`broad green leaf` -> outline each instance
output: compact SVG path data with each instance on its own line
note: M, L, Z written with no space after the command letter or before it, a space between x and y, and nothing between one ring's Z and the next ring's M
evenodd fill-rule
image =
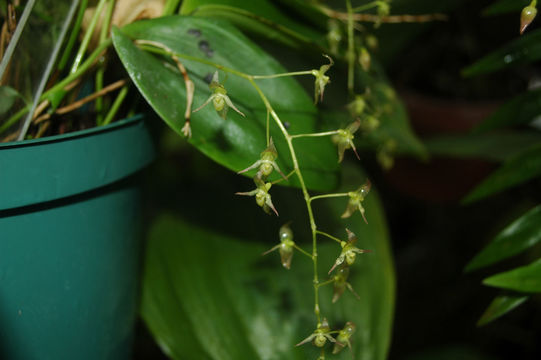
M510 126L522 125L530 122L541 113L541 89L537 89L523 93L517 96L503 104L502 106L473 129L472 133L479 133Z
M467 203L475 201L517 185L541 175L541 145L539 144L530 147L530 148L508 159L501 167L496 170L470 193L466 197L463 202Z
M488 307L483 314L477 323L477 326L483 326L493 321L509 312L517 307L526 301L530 297L521 295L500 295L495 298Z
M503 14L512 12L516 12L520 13L521 10L531 2L531 0L500 0L494 2L483 10L482 14L486 16L490 16Z
M495 263L499 261L517 254L535 245L541 241L541 206L537 206L526 213L509 225L495 237L491 243L487 246L478 254L474 258L466 267L464 271L472 271Z
M320 354L310 343L300 347L293 346L312 333L316 324L313 312L312 261L298 252L294 255L291 271L280 267L279 255L275 252L263 257L261 253L275 244L261 244L256 237L243 240L210 231L169 214L158 219L150 231L143 281L142 315L153 335L164 351L174 359L253 360L301 360L315 358ZM345 239L345 226L357 234L359 247L372 250L369 254L360 255L352 268L349 281L362 299L358 300L350 293L345 292L336 304L331 304L332 286L320 288L320 309L333 328L341 327L347 321L354 321L358 327L351 340L355 358L381 360L386 358L390 340L394 301L394 273L385 222L377 194L371 192L365 203L369 225L364 224L359 214L344 222L338 218L346 205L346 199L318 200L315 215L322 220L321 229ZM321 237L318 254L320 280L328 279L327 272L340 252L340 245ZM295 222L291 226L296 235L295 242L306 250L311 248L310 240L298 235L296 230L304 226ZM348 183L352 178L356 184L364 179L359 173L350 171L344 175ZM342 360L351 359L350 351L344 350L332 359ZM245 224L247 219L232 220ZM332 347L326 345L329 356Z
M467 77L489 73L508 67L532 62L541 59L541 29L529 32L516 39L499 49L482 58L462 71L462 75Z
M208 65L208 61L249 74L265 75L286 72L284 68L233 27L221 21L194 17L173 16L134 23L120 30L113 30L113 41L120 58L140 92L165 122L179 134L184 123L185 97L185 85L181 75L163 59L139 49L131 39L143 39L158 42L177 52L195 84L194 109L205 102L211 94L205 79L213 74L217 67ZM210 104L198 112L192 114L193 137L189 141L210 158L235 171L244 169L259 159L260 153L266 147L265 132L267 113L263 101L247 79L220 71L220 81L225 82L225 86L232 101L247 117L242 117L231 109L228 113L227 120L223 120ZM293 78L283 77L269 80L257 80L258 84L282 121L290 125L289 132L293 134L314 132L317 112L312 100ZM296 142L297 155L305 176L305 181L310 188L323 190L335 187L337 182L337 159L336 150L328 137ZM283 172L288 173L292 168L292 162L286 142L276 124L271 118L271 134L277 147L279 156L278 163ZM191 59L183 59L185 54Z
M521 267L505 272L494 275L488 278L484 279L483 284L490 286L502 288L516 291L527 292L532 292L536 293L541 292L541 259L540 259L526 266Z
M236 0L220 1L197 0L193 1L185 1L181 10L182 14L205 17L225 19L247 32L279 41L289 46L296 47L302 44L308 44L316 46L323 39L323 35L312 29L293 21L284 15L271 3L265 0L259 0L248 2Z
M514 132L497 132L482 134L460 135L451 135L434 137L426 140L425 145L431 154L463 158L464 157L470 157L490 160L495 161L504 161L517 155L535 145L541 143L541 133L512 131Z

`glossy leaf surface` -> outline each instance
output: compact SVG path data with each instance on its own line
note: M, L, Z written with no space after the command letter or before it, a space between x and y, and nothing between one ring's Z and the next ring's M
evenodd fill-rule
M541 241L541 206L537 206L529 211L509 225L495 237L493 241L478 254L474 258L467 266L465 270L470 271L490 265L519 253L537 244Z
M502 166L495 171L479 185L469 194L465 197L464 202L472 202L517 185L541 175L541 145L535 145L507 160Z
M534 31L528 32L499 49L482 58L462 71L462 74L467 77L489 73L511 66L534 62L541 58L541 28Z
M169 215L160 218L154 225L150 233L143 283L142 315L152 333L166 354L174 359L248 360L269 359L282 360L316 358L319 353L310 343L300 347L293 346L312 332L315 326L313 310L312 261L298 252L294 255L291 270L282 269L278 252L260 256L272 245L259 243L256 238L240 239L213 232ZM344 199L320 202L316 215L327 218L321 228L346 238L345 226L355 232L359 239L357 246L374 251L359 257L353 266L348 280L360 297L360 301L347 292L336 304L331 304L332 286L323 287L320 291L321 312L335 329L353 320L358 327L351 339L355 358L385 360L390 340L394 301L394 275L385 223L376 192L371 192L365 203L369 225L364 224L359 214L344 222L338 218L346 205ZM340 252L340 247L331 240L323 238L319 240L319 274L322 281L327 279L327 272ZM296 237L297 245L310 250L310 240ZM339 360L352 359L348 350L331 357ZM345 178L359 181L359 173L348 173ZM328 345L328 356L333 348ZM294 223L292 227L294 232L298 227Z
M500 295L495 298L488 307L483 314L477 323L478 326L482 326L487 324L493 321L509 312L517 307L523 303L528 299L528 296L518 295Z
M237 30L224 22L193 17L173 16L134 23L121 30L113 30L113 41L120 58L138 89L163 120L179 134L184 123L185 97L185 86L181 75L171 66L164 63L165 59L140 50L131 39L144 39L161 43L177 53L191 56L191 60L181 59L195 85L194 108L200 106L211 94L205 79L213 74L217 67L192 59L196 58L206 62L211 62L253 75L265 75L286 72L284 68ZM257 92L246 79L220 71L220 80L224 83L231 101L247 116L243 117L230 110L225 121L210 105L191 115L193 135L190 142L205 154L219 163L235 171L244 169L259 159L260 153L266 146L265 129L267 110ZM317 112L312 100L294 79L283 77L278 79L258 80L258 84L282 121L290 125L289 132L293 134L314 132ZM308 187L321 190L335 187L337 183L337 158L336 151L329 138L320 138L300 141L296 144L299 161L303 169ZM286 174L293 168L286 141L276 125L271 118L271 134L279 153L278 164Z
M541 113L541 89L536 89L519 95L508 101L498 108L498 110L492 114L472 130L473 133L479 133L501 128L527 124L533 120L537 116Z
M495 287L524 292L541 292L541 259L537 260L537 261L526 266L521 267L505 272L494 275L484 280L483 284Z
M181 14L206 17L222 18L231 22L245 31L279 41L290 46L298 46L303 43L310 43L315 44L322 40L322 35L312 29L292 20L281 12L272 2L265 0L253 0L248 2L240 0L189 0L183 2L181 9Z

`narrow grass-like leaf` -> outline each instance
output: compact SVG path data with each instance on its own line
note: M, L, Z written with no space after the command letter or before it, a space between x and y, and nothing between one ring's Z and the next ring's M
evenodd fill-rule
M532 179L541 175L541 145L537 144L509 159L499 168L496 170L470 193L466 197L462 202L469 203L502 191Z
M472 130L474 134L507 127L527 124L530 122L541 113L541 89L535 89L519 95L508 101L501 106L492 114Z
M500 295L495 298L491 303L477 322L477 326L483 326L493 321L509 312L517 307L526 301L530 297L522 295Z
M526 266L521 267L505 272L497 274L483 280L483 284L490 286L502 288L516 291L537 293L541 291L541 259L540 259Z
M462 75L468 77L489 73L508 67L532 62L541 59L541 29L529 32L514 40L497 50L482 58L462 71Z
M472 259L470 263L466 266L465 271L472 271L490 265L507 258L515 255L537 244L541 241L541 206L537 206L526 213L509 225L495 237L491 243Z

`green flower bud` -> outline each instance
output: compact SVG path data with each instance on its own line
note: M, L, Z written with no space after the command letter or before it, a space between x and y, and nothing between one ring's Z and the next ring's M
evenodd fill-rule
M533 21L537 14L536 4L536 0L533 0L529 5L523 8L521 12L520 23L520 34L522 35L523 33L526 29L531 23Z
M368 51L365 47L360 48L359 58L358 56L359 63L365 72L369 71L371 64L371 57Z

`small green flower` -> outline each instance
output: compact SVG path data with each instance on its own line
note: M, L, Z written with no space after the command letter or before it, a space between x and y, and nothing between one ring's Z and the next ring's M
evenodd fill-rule
M357 158L360 159L353 142L354 136L353 134L359 129L361 123L359 119L350 124L344 129L339 129L337 134L333 135L332 140L338 147L338 155L339 159L338 162L342 162L344 155L345 150L352 148Z
M341 216L341 218L349 218L357 209L360 212L365 222L367 222L365 215L365 210L362 204L366 196L369 192L371 187L371 182L367 179L365 183L360 188L353 192L348 193L349 198L347 206L345 212Z
M255 196L256 202L268 215L271 209L278 217L279 215L272 202L271 196L268 192L273 184L269 183L270 182L265 183L261 178L255 177L254 181L257 187L257 188L249 192L237 192L236 195L251 196Z
M253 164L247 168L238 172L240 174L256 168L259 168L258 172L256 176L264 178L268 177L274 169L282 176L284 180L287 180L286 176L284 175L275 161L278 156L276 148L273 143L272 137L271 136L269 145L260 155L260 159Z
M278 249L280 254L282 266L289 270L291 266L291 262L295 245L293 238L293 233L290 228L289 223L282 226L279 231L280 243L262 254L265 255L269 253Z
M331 57L327 55L322 55L329 60L329 64L322 65L319 70L312 70L312 73L315 77L315 92L314 103L317 104L318 100L321 101L323 100L324 90L326 85L330 82L330 78L325 74L334 63Z
M332 303L336 303L344 292L346 288L352 292L357 299L360 299L359 295L355 292L352 286L347 281L349 274L349 267L342 263L342 266L338 269L336 274L333 277L333 294Z
M339 331L332 353L332 354L336 354L340 352L345 346L346 344L351 350L351 346L350 339L351 337L355 331L356 327L354 323L349 321L345 324L345 325L343 329Z
M316 329L313 333L303 340L295 346L299 346L311 341L313 341L314 345L320 348L324 346L327 340L331 341L331 342L335 343L336 341L331 335L331 331L328 322L326 318L324 318L321 323L319 323Z
M196 112L205 107L211 100L215 109L222 118L225 119L227 114L228 108L230 107L242 116L246 116L238 109L237 109L230 99L224 86L219 83L218 72L217 70L213 76L211 83L209 84L209 88L213 91L212 95L200 106L192 112Z
M366 253L371 251L365 250L355 247L355 243L357 242L357 238L354 233L347 229L348 237L348 242L342 241L341 244L342 250L340 254L331 268L328 273L330 274L336 267L344 263L350 266L355 262L356 256L357 254L361 254Z

